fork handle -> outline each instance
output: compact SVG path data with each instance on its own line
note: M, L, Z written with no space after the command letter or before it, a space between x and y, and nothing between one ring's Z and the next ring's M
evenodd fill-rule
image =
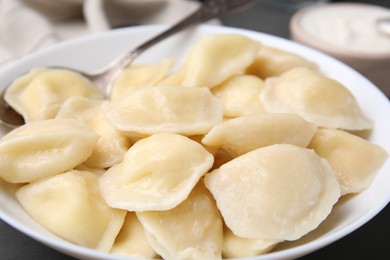
M131 56L134 58L150 47L189 26L194 25L210 20L214 18L221 17L225 15L240 11L247 8L256 1L250 0L208 0L203 3L199 8L190 15L186 17L164 31L140 45L131 52Z
M159 34L153 37L129 52L125 53L111 64L110 72L105 75L107 81L111 81L118 73L133 62L135 58L139 56L143 52L150 47L176 33L192 25L195 25L209 20L214 18L221 17L225 15L244 10L254 4L256 0L206 0L198 9L191 14ZM108 94L111 89L111 85L106 90ZM115 66L111 65L115 64Z

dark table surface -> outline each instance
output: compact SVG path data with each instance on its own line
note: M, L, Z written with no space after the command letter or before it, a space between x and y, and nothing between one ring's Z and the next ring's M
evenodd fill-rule
M305 260L318 259L354 259L358 260L363 259L384 260L390 259L390 241L388 237L390 233L390 206L388 206L365 225L349 235L318 251L299 259ZM286 38L289 38L289 21L294 11L290 9L282 9L270 6L259 0L259 3L249 10L223 18L222 23L227 26L239 27L271 34ZM0 220L0 260L14 259L23 260L37 259L44 260L48 259L65 260L70 260L74 258L59 253L35 241L16 230L4 222ZM390 8L390 0L372 0L370 1L348 1L351 2L362 2L384 6Z

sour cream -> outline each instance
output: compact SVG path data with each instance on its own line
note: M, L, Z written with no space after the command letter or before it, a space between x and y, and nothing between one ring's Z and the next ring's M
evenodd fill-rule
M377 20L384 17L390 17L390 11L380 8L335 8L330 7L328 8L318 9L314 12L309 13L301 19L301 25L303 30L315 37L329 44L344 48L349 48L356 51L363 52L390 52L390 37L382 33L377 27Z
M379 53L390 53L390 36L380 31L377 25L377 20L381 18L390 17L390 9L384 8L378 6L359 4L332 4L319 7L306 12L300 18L298 22L303 32L316 39L336 48L342 48L357 52L374 54Z

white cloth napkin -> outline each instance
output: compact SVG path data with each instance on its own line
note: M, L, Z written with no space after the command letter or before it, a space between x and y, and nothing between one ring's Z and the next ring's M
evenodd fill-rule
M28 53L57 42L77 37L88 34L107 30L118 27L145 24L170 23L175 22L196 9L199 5L199 1L189 0L0 0L0 66L1 66Z

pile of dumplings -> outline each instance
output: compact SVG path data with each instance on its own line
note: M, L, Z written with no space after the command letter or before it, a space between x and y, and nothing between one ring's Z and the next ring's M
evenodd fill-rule
M299 239L318 227L330 213L341 196L362 191L368 187L388 157L386 150L355 134L373 128L373 122L365 116L355 98L343 84L320 73L319 67L306 58L262 43L240 34L220 34L205 37L189 48L177 67L168 59L157 64L135 64L125 69L116 79L110 97L106 98L86 79L74 72L61 69L38 68L16 80L6 93L6 101L25 118L26 124L6 134L0 141L0 177L8 188L11 184L17 201L35 221L54 234L77 245L113 254L139 258L188 259L215 259L248 257L269 253L280 243Z

